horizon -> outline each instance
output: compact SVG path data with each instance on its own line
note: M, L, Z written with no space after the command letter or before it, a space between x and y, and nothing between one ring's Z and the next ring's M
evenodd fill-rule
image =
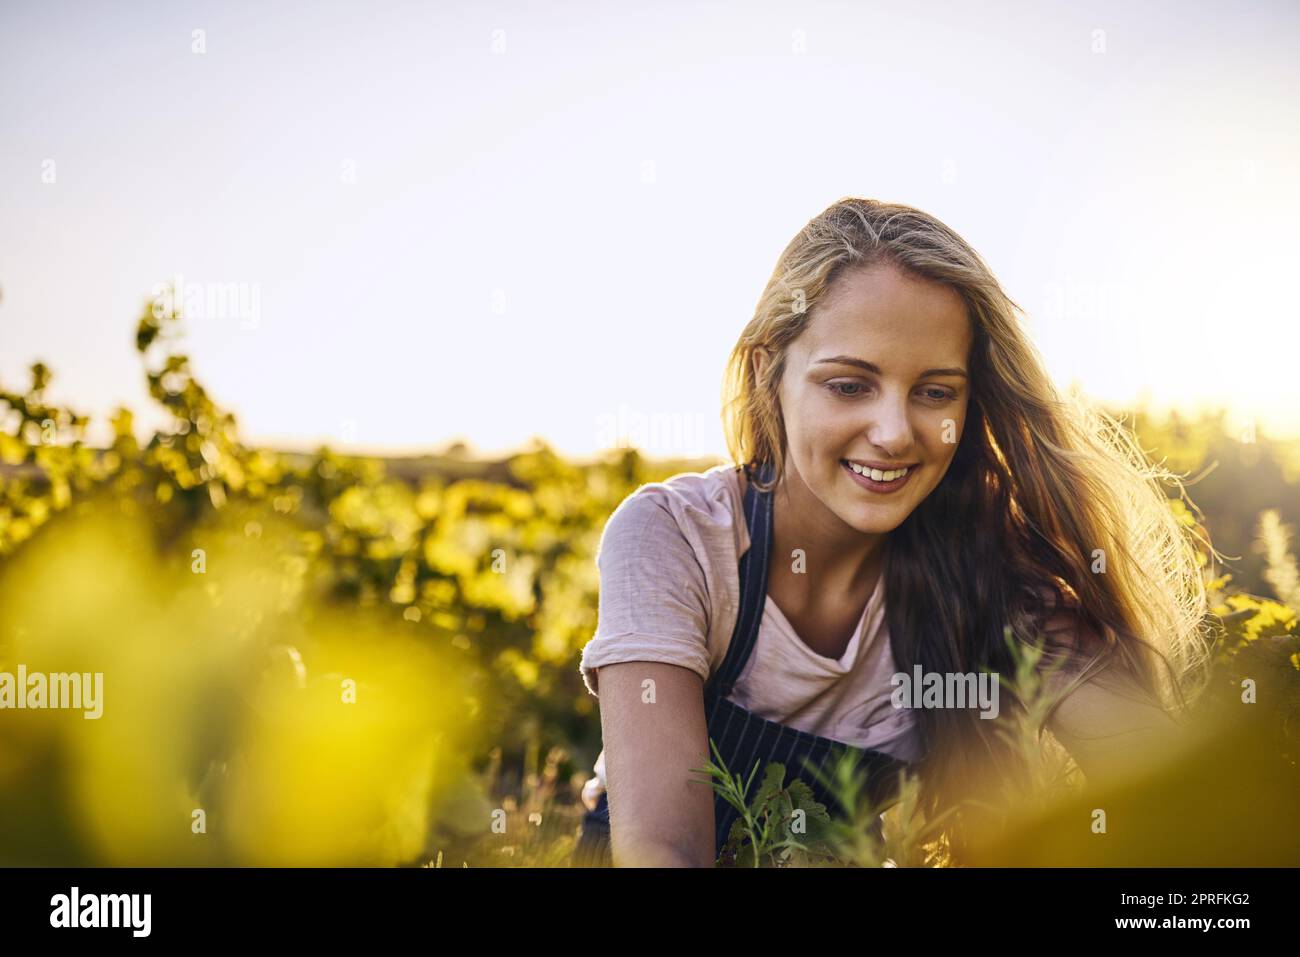
M0 9L0 207L0 384L17 389L38 359L54 370L49 400L86 411L101 443L113 408L131 407L146 435L166 420L149 400L133 347L134 320L166 282L194 293L184 341L197 377L237 420L248 445L414 453L463 440L487 457L525 447L536 435L561 454L586 459L618 446L638 417L667 417L644 453L656 457L725 457L719 400L725 362L785 244L811 218L842 195L871 196L912 205L940 217L975 247L1025 314L1026 329L1054 382L1112 406L1218 407L1272 435L1300 436L1300 405L1289 377L1267 367L1271 355L1300 355L1300 329L1286 305L1300 191L1291 173L1300 124L1291 102L1300 72L1293 50L1300 8L1280 2L1235 10L1173 4L1020 5L992 31L980 10L934 0L905 8L664 3L610 19L588 1L564 8L368 5L364 11L188 2L110 7L48 5Z

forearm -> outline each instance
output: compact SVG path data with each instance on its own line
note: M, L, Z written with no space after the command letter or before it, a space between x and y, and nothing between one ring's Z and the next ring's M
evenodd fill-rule
M615 867L653 867L657 868L702 867L712 867L715 862L711 859L704 859L697 853L692 853L666 842L653 840L643 840L621 841L615 838L613 842L613 861Z

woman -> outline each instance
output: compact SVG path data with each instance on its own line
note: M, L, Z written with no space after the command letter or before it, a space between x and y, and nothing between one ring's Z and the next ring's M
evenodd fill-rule
M783 760L794 776L841 744L866 763L886 799L898 768L915 766L929 814L1025 772L1016 754L974 707L895 707L895 675L1016 673L1004 632L1045 646L1044 665L1062 664L1060 699L1046 722L1089 779L1115 774L1170 738L1175 712L1197 690L1209 652L1202 625L1207 602L1194 542L1169 507L1160 480L1177 477L1151 466L1129 436L1104 416L1059 396L1016 319L1017 310L975 250L944 224L912 207L846 197L815 217L787 246L728 362L724 415L729 449L736 463L643 486L614 511L600 540L600 622L580 665L589 689L600 697L604 747L593 792L609 787L585 823L576 863L600 863L602 822L611 821L612 861L616 864L709 866L726 836L728 809L692 771L713 756L705 738L720 742L746 775L756 760Z

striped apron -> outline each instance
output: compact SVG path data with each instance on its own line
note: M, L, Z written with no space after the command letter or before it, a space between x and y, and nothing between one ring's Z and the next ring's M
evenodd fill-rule
M762 762L748 795L751 799L762 779L764 765L776 761L785 767L785 785L800 777L832 816L841 816L847 812L809 769L831 774L835 755L847 753L867 779L866 790L876 808L884 808L897 799L898 774L908 763L876 750L860 748L763 718L727 698L744 669L757 640L767 596L767 569L771 546L772 494L757 492L750 483L744 496L744 511L752 545L739 560L740 610L725 658L703 689L708 736L716 745L728 772L746 781L757 762ZM585 813L571 865L579 867L612 865L607 794L602 792L595 808ZM714 792L715 856L719 854L739 812ZM878 839L882 833L879 816L871 827ZM766 463L761 474L770 478L772 464Z

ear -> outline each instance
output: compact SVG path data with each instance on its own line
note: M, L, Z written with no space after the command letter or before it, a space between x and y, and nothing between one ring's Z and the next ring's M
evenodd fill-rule
M762 382L764 374L771 359L770 353L766 347L762 346L757 346L752 353L751 359L754 370L756 382Z

